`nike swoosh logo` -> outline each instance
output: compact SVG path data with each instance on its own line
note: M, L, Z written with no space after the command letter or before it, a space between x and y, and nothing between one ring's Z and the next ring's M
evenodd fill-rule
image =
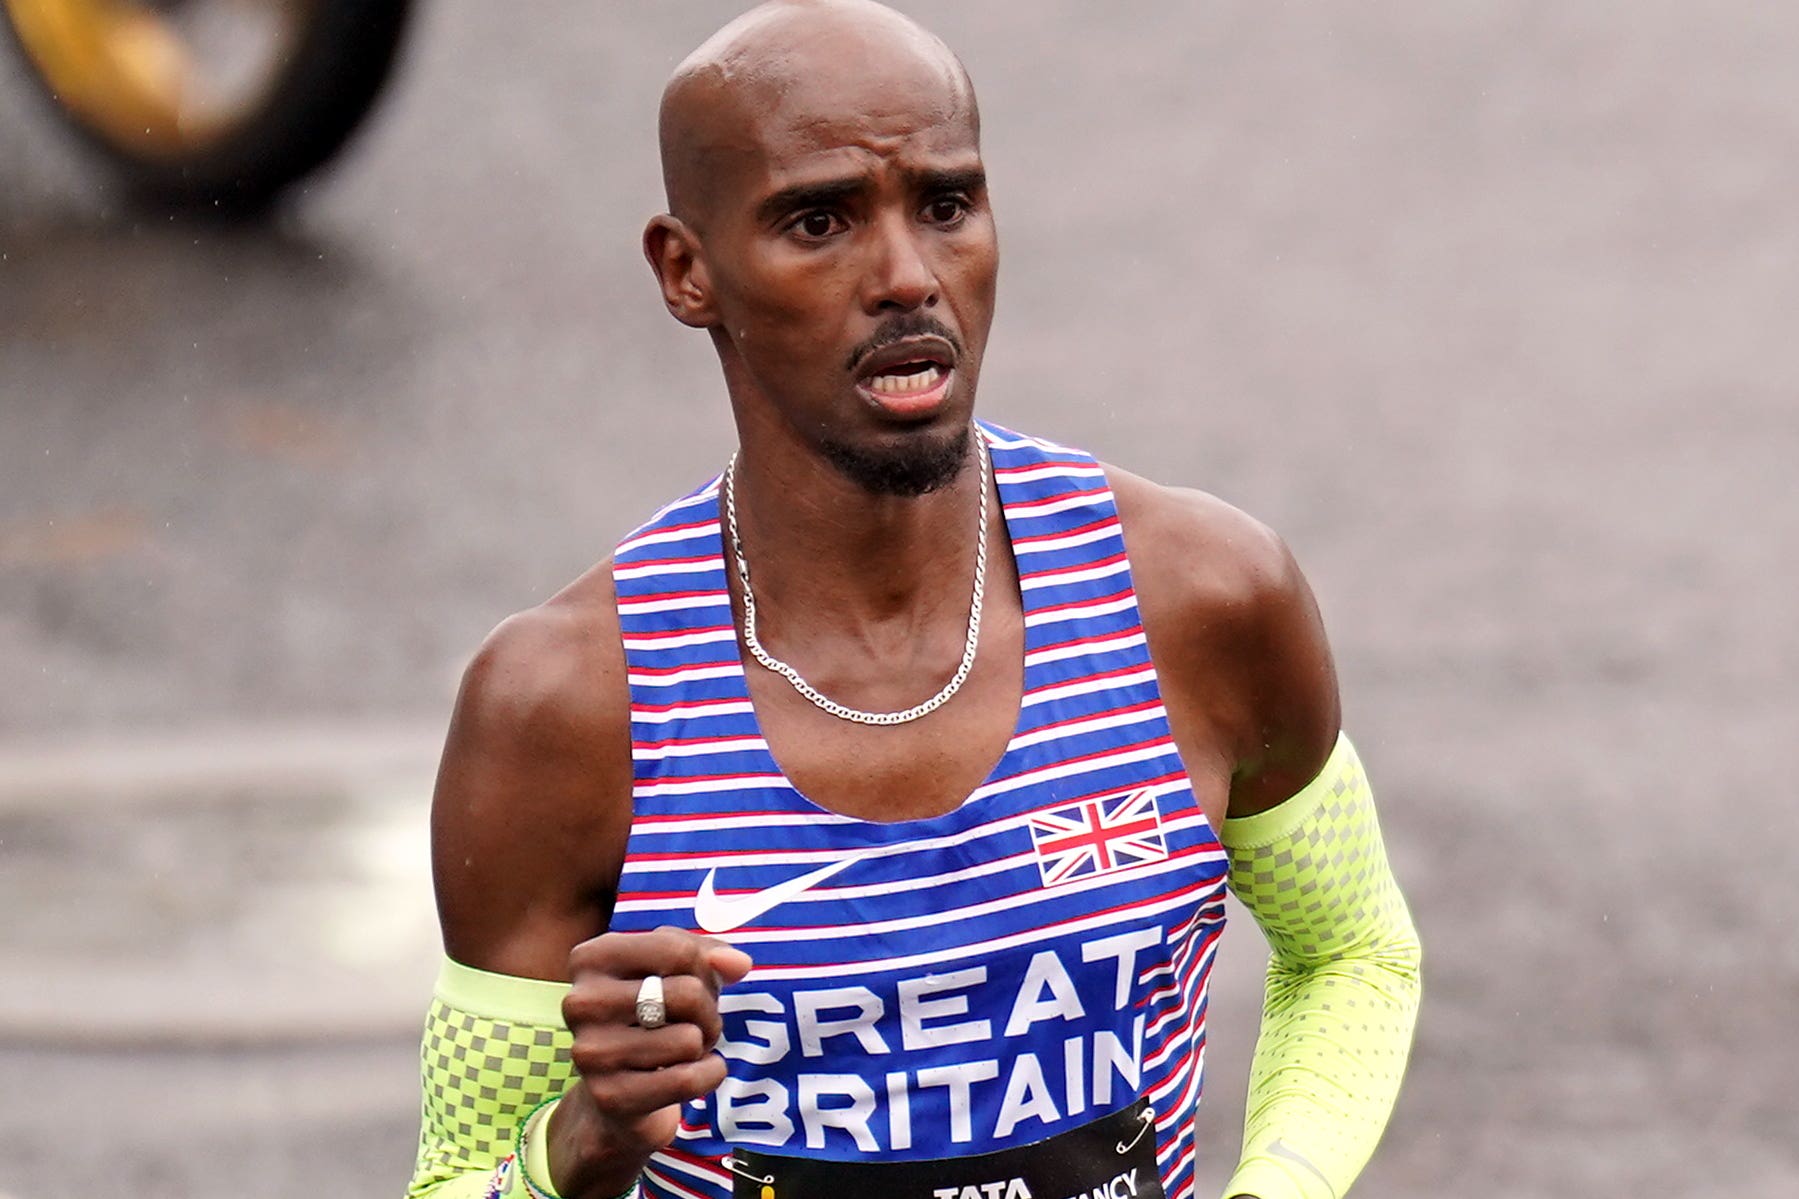
M1331 1182L1316 1165L1297 1152L1288 1147L1281 1138L1278 1137L1266 1147L1269 1154L1296 1163L1309 1171L1321 1181L1334 1199L1336 1192Z
M736 930L861 860L861 856L852 856L823 865L812 871L756 892L728 897L719 895L715 889L716 867L707 873L693 902L697 926L708 933L721 934Z

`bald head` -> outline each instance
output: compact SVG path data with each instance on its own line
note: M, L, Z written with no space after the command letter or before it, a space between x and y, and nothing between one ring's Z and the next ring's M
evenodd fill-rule
M964 122L978 144L979 117L972 85L962 64L941 40L908 17L872 0L769 0L724 26L677 67L664 91L660 113L660 150L670 214L702 228L718 197L733 187L744 169L768 154L770 137L819 118L859 121L876 129L902 105L913 115L922 108L939 121Z

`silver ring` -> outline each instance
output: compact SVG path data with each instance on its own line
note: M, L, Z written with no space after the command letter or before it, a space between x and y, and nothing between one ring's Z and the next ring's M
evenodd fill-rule
M664 997L663 979L659 976L651 975L643 979L638 990L635 1007L635 1020L640 1027L652 1030L666 1026L668 1013Z

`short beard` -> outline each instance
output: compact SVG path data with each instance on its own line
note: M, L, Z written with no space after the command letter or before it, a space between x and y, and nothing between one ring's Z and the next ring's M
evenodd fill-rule
M964 425L953 432L942 435L920 435L892 448L874 449L827 440L820 447L827 460L844 476L873 494L902 497L917 497L939 490L956 478L967 457L970 440L970 426Z

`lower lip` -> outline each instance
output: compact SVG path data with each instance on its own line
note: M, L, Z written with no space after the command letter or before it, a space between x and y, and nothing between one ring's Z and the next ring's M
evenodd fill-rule
M857 384L857 389L864 399L885 414L898 419L915 420L934 415L942 406L954 375L954 368L945 368L939 381L927 391L899 394L878 392L862 384Z

